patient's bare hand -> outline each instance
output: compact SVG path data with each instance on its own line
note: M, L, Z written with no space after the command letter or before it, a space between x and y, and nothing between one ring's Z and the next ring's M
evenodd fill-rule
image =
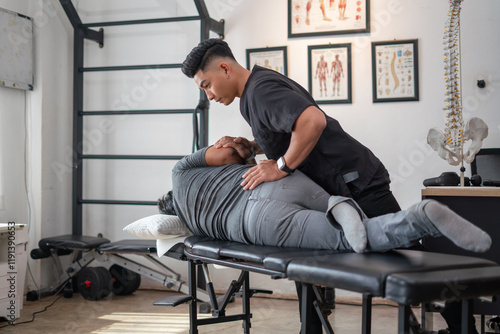
M244 187L244 190L251 190L256 188L260 184L264 182L276 181L285 177L288 175L287 173L282 171L278 168L275 160L261 160L259 164L255 166L250 169L243 175L244 181L240 185Z
M241 158L246 159L252 156L252 146L250 142L246 138L240 137L236 137L224 136L217 141L214 145L215 148L225 148L230 147L234 149L238 153Z
M230 145L236 144L235 139L238 137L224 136L215 142L214 146L215 148L228 147L233 147Z
M225 136L221 138L214 144L214 147L218 148L223 147L232 147L236 144L240 144L244 146L248 149L259 153L261 150L259 146L253 141L249 141L249 140L243 137L237 137Z

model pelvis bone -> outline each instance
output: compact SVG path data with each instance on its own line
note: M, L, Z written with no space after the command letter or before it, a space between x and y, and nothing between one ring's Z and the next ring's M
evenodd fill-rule
M462 160L469 164L473 161L476 154L480 149L483 141L488 135L488 127L482 119L473 116L466 124L464 132L464 143L469 140L471 141L469 147L466 152L462 155L462 147L455 148L449 147L446 142L446 137L443 131L438 128L430 128L427 139L428 144L436 151L441 158L445 160L451 165L456 166L460 164Z

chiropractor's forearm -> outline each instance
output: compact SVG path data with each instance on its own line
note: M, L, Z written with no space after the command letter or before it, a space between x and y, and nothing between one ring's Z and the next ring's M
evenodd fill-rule
M313 105L304 110L300 116L296 119L292 133L289 147L284 156L286 164L289 168L294 169L298 167L307 157L311 152L317 143L326 125L326 118L322 111Z

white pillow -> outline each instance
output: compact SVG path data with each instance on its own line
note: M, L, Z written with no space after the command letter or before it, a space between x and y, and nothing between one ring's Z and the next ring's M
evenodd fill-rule
M138 220L126 226L123 230L141 238L148 239L168 239L183 236L191 236L192 234L186 225L178 216L162 214L158 214L150 216Z

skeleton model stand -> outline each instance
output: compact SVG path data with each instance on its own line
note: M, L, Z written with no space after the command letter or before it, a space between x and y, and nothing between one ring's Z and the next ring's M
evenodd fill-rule
M445 85L446 89L445 94L445 106L444 108L446 121L444 131L438 128L431 128L428 133L427 142L438 154L442 158L453 166L461 165L460 184L464 187L464 171L465 173L464 161L469 164L473 161L476 154L480 149L483 141L488 135L488 128L484 121L479 118L474 117L470 119L464 127L464 122L462 116L461 73L460 28L460 5L463 0L451 0L449 13L445 28L444 39L444 57ZM465 154L464 152L464 141L471 140L470 146Z

